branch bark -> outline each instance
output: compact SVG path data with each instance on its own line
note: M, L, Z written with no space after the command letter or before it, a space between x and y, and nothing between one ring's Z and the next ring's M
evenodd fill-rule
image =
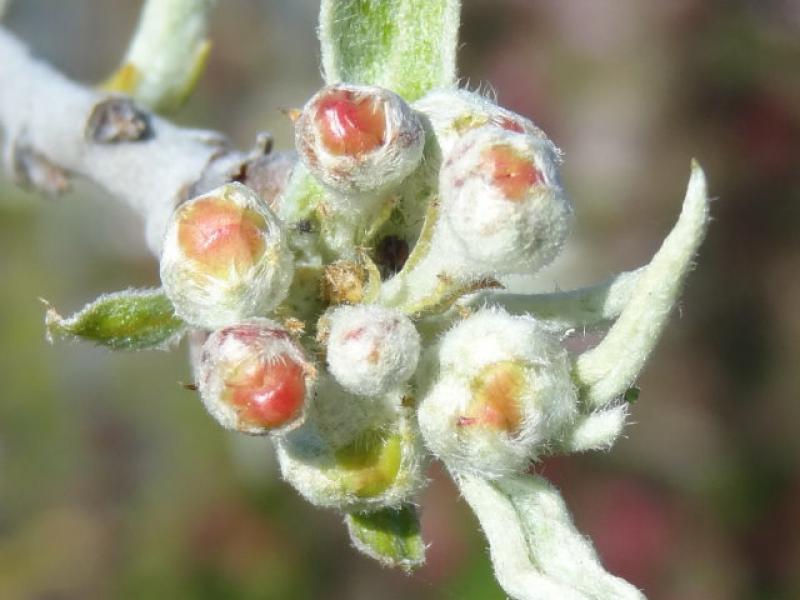
M246 157L232 148L224 136L213 132L184 129L134 106L127 99L109 100L109 95L71 81L51 67L34 58L23 44L12 34L0 27L0 126L4 132L5 162L17 179L54 192L64 188L63 171L80 175L94 182L136 210L144 219L147 245L155 255L159 254L167 220L178 201L229 180L242 170Z

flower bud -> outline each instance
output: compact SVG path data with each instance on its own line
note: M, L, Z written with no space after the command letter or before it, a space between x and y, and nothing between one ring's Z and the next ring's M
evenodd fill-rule
M442 156L446 158L451 154L456 143L465 135L476 128L491 127L538 138L549 145L554 153L558 156L558 151L543 132L528 119L499 106L493 102L477 93L462 89L443 89L434 91L414 103L413 108L425 116L434 132Z
M160 267L162 283L179 316L195 327L213 328L234 324L244 319L265 314L277 306L286 296L293 273L293 259L280 221L251 189L239 183L230 183L178 206L168 225Z
M466 134L456 145L440 171L440 190L445 229L458 241L467 259L496 273L531 273L548 264L558 253L569 230L572 219L572 207L559 182L557 169L558 159L550 143L536 137L511 132L498 128L478 128Z
M314 368L306 358L301 347L278 324L266 319L253 319L237 325L221 329L211 334L202 347L198 383L202 401L209 412L224 428L249 434L261 434L292 429L302 424L308 399L311 395L315 374Z
M296 145L302 160L314 176L332 189L341 193L355 193L381 190L397 184L412 172L420 162L424 145L424 131L417 117L407 104L396 94L380 87L359 85L336 84L321 89L306 105L296 123Z
M416 369L420 351L420 336L410 319L401 312L376 305L339 306L329 314L329 334L327 342L327 360L330 372L345 389L355 394L366 396L379 396L399 387L411 378Z
M439 347L440 376L421 403L418 416L422 433L429 448L453 468L492 479L524 471L548 443L559 437L566 426L573 421L577 413L577 393L571 379L568 357L558 341L531 318L511 316L501 311L483 310L463 321L444 336Z
M409 501L425 482L423 468L424 451L410 411L399 407L401 398L397 395L368 399L348 394L333 381L326 381L318 386L319 393L302 427L277 440L278 457L284 478L314 505L345 510L372 510Z

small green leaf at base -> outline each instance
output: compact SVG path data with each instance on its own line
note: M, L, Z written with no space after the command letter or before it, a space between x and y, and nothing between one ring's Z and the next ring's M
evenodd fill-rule
M48 341L53 342L55 338L88 340L115 350L136 350L152 348L164 349L179 338L185 327L184 322L175 315L173 305L161 290L130 290L103 295L69 318L63 318L47 302L46 325Z
M347 515L345 520L352 542L357 549L386 566L397 567L409 572L424 564L425 545L421 537L419 519L416 509L410 505L405 505L399 508L389 508L369 513L352 513Z

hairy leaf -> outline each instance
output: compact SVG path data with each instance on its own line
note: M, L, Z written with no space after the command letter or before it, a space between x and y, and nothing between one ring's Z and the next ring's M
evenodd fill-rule
M456 479L462 494L477 516L488 540L490 553L498 582L514 600L534 600L554 598L569 600L644 600L644 595L629 583L605 571L591 543L578 532L559 492L541 477L526 474L513 476L496 481L488 481L472 475L461 474Z
M697 251L705 236L709 220L709 201L705 176L699 164L693 161L690 178L682 210L676 224L642 274L638 276L629 298L619 317L606 336L595 348L580 355L575 362L575 376L582 389L582 395L588 406L599 409L626 392L638 375L655 346L679 297L683 283L692 266Z
M455 84L456 75L455 61L460 5L460 0L322 0L320 15L320 36L324 74L327 84L341 82L378 85L393 90L409 101L414 101L432 89Z
M135 350L151 348L164 348L179 338L185 327L184 321L175 316L172 304L161 290L130 290L101 296L74 315L66 319L60 316L53 307L49 307L46 316L47 338L52 342L54 338L77 339L88 340L113 349L126 350Z

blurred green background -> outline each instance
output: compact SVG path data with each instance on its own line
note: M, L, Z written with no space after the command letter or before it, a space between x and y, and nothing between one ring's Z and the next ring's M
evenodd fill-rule
M608 568L644 588L651 600L786 599L800 598L800 74L800 4L796 1L464 0L460 72L471 87L491 85L503 104L537 121L567 154L562 177L575 200L578 223L563 256L535 280L540 290L586 284L647 262L677 215L693 155L705 166L715 202L712 227L675 318L640 382L642 393L632 412L634 424L612 452L546 461L537 468L560 486L580 528L592 537ZM176 385L189 377L184 347L171 353L113 354L84 345L49 345L44 341L42 296L69 313L104 291L158 285L157 264L145 251L139 219L93 187L77 182L72 194L53 200L20 191L0 181L0 599L160 598L501 600L476 522L439 468L425 496L423 530L430 545L428 565L411 577L383 569L351 550L338 515L311 508L280 480L269 442L225 434L204 412L195 395ZM215 16L210 67L178 122L222 130L246 148L259 130L273 131L279 148L291 145L291 126L277 109L301 105L320 85L315 0L225 0ZM5 24L71 77L95 83L117 66L141 3L127 0L15 0Z

